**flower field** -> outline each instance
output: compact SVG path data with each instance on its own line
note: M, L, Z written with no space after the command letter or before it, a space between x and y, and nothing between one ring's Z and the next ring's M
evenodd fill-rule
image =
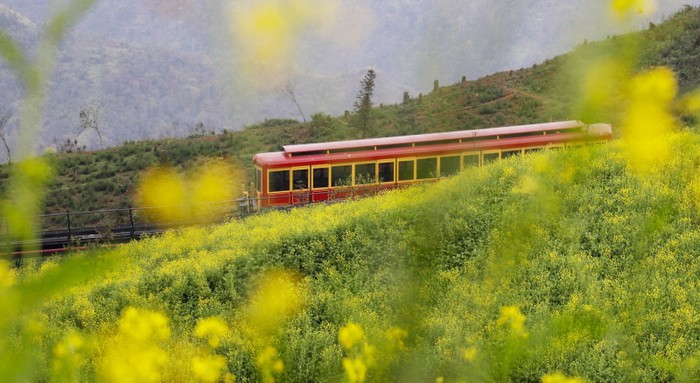
M668 142L669 158L662 166L640 172L629 164L625 146L620 143L533 155L466 172L453 178L357 201L271 213L214 227L184 229L110 250L93 252L14 270L5 269L2 288L3 376L24 380L91 381L417 381L696 381L699 376L700 295L697 276L700 271L700 180L696 177L700 156L700 140L695 133L673 133Z

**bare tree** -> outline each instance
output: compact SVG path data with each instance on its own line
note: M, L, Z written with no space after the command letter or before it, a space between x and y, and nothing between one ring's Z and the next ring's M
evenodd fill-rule
M301 107L296 98L295 93L296 84L290 80L288 80L286 85L284 89L282 89L282 91L283 95L290 99L296 106L298 109L301 115L304 122L306 122L306 119Z
M7 137L9 133L9 121L12 116L12 112L9 110L5 110L0 113L0 139L3 143L6 149L9 164L12 163L11 151L7 141Z
M78 134L84 131L88 130L93 129L97 132L100 143L100 148L103 148L103 143L101 133L99 129L99 125L98 120L100 109L94 102L90 102L89 104L81 108L80 115L80 125L78 129Z

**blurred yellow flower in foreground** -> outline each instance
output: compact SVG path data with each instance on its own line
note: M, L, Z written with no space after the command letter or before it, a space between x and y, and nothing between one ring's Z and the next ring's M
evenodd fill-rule
M204 222L211 222L227 213L233 204L238 192L237 188L240 178L238 173L229 165L219 162L213 162L202 165L193 172L194 176L189 180L172 168L164 167L157 167L144 173L135 196L136 203L142 208L147 208L146 213L149 217L158 221L170 223L175 223L187 221Z
M641 173L662 167L670 157L670 136L675 127L675 120L669 111L670 105L677 93L677 86L674 74L669 68L661 67L652 70L635 77L630 84L629 99L629 106L622 126L623 136L623 146L626 152L629 166L633 170Z
M256 359L256 363L261 372L264 383L271 383L275 382L275 376L280 374L284 369L284 362L279 358L276 348L268 346L259 353Z
M658 6L657 2L654 0L612 0L611 7L614 15L618 18L626 18L633 14L646 15L653 14L657 10Z
M528 334L525 329L524 325L525 321L525 317L517 306L505 306L500 309L500 316L497 321L497 324L504 326L510 329L512 335L522 338L527 338Z
M226 366L226 361L224 357L219 355L210 355L202 357L197 356L192 359L192 370L197 379L202 382L212 382L210 383L218 382L221 376L222 372Z
M364 339L364 332L362 328L358 325L354 323L350 322L339 330L339 341L346 350L350 350L354 346Z
M366 378L367 366L361 358L356 358L352 359L348 358L344 358L342 361L343 368L350 383L354 383L359 382L364 382Z
M295 314L304 304L304 296L298 274L282 270L275 270L266 273L261 277L258 285L251 296L251 300L245 310L245 322L255 334L250 334L252 339L262 340L257 337L273 335L287 318Z
M228 333L229 329L226 323L222 319L215 317L211 317L209 318L205 318L198 321L194 331L194 335L199 338L206 340L210 347L215 348L219 346L221 338L225 336Z
M549 374L542 377L542 383L583 383L585 382L582 378L574 377L569 378L559 372L554 372L556 373Z
M113 338L109 338L102 342L105 351L98 365L98 373L102 381L111 382L157 382L161 380L163 370L168 362L168 354L161 348L159 344L170 337L170 329L168 319L162 314L146 310L139 310L129 306L124 312L119 322L119 331Z

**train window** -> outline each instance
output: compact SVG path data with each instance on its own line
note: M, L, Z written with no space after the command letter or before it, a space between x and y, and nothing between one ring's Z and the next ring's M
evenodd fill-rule
M468 155L463 156L463 165L465 168L470 167L478 167L479 165L479 155L477 154L472 154Z
M379 166L379 182L385 182L394 183L394 162L389 162L387 163L379 163L378 168Z
M460 169L460 156L452 156L450 157L444 157L440 158L440 173L441 177L445 177L453 175L459 173Z
M292 171L292 179L293 183L292 186L294 190L304 190L309 188L309 173L308 169L299 169Z
M351 186L352 176L352 165L341 165L339 166L333 166L331 173L332 187L346 186Z
M376 183L376 168L375 163L370 163L366 164L355 164L355 184L369 184Z
M437 170L437 162L438 164L437 158L426 158L422 159L417 159L417 179L425 179L436 178L438 173Z
M290 185L290 170L285 170L281 171L269 171L269 192L278 192L289 191Z
M329 168L313 168L313 189L322 188L327 188L329 185Z
M519 155L523 152L519 149L518 150L514 150L502 151L501 155L501 159L505 159L510 157Z
M398 166L398 181L410 181L414 180L414 168L415 160L410 160L408 161L399 161Z
M499 158L499 153L497 152L493 153L484 153L483 156L483 160L484 164L485 164L497 161Z
M260 169L256 169L255 182L255 190L259 192L262 191L262 170Z

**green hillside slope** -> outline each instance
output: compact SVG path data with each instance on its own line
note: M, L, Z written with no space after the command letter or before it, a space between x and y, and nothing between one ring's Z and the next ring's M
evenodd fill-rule
M21 292L16 303L21 311L32 305L19 298L40 296L36 279L82 284L43 304L31 320L43 324L25 342L35 356L22 361L37 366L39 379L55 374L56 363L77 358L81 363L61 366L87 380L104 377L129 363L109 350L132 355L163 380L192 381L197 357L220 358L220 367L236 376L236 381L256 381L274 376L280 381L342 381L349 373L344 359L353 360L369 381L530 381L557 372L593 381L693 381L699 378L700 290L696 282L700 266L700 184L694 172L700 160L700 137L683 132L672 139L673 159L661 171L642 177L627 170L624 148L617 144L536 155L465 172L453 178L357 201L269 214L215 227L170 232L164 236L127 245L111 252L77 256L58 269L51 262L19 276L19 287L34 286L33 292ZM66 333L81 341L79 346L66 356L55 349L67 342ZM221 333L202 330L202 318L218 317ZM129 331L141 331L138 343L128 345ZM118 370L140 381L142 370ZM163 360L148 358L159 350L169 357ZM112 264L103 274L91 268ZM18 310L9 303L3 303L3 310Z
M700 37L700 9L689 7L664 23L642 32L583 45L571 53L529 68L499 73L480 79L442 87L428 95L414 96L407 102L397 105L377 106L373 112L372 136L386 136L480 128L558 120L580 119L586 122L608 121L617 127L624 100L623 89L613 89L614 85L601 80L598 87L612 93L605 105L592 108L582 101L587 90L582 87L582 80L595 60L621 53L632 58L628 64L634 72L660 65L667 65L676 72L681 92L687 92L700 85L700 57L696 48ZM169 165L188 169L208 159L223 159L242 169L251 169L251 156L257 152L279 150L282 145L359 138L359 133L352 128L350 117L334 117L316 114L311 122L303 123L286 120L271 120L238 132L229 132L218 135L156 141L131 142L119 147L94 152L62 153L51 156L55 168L56 178L47 195L45 212L50 213L134 206L133 195L140 173L154 165ZM696 117L678 112L677 117L692 127L696 121ZM0 170L0 188L4 188L9 169L3 166ZM249 175L239 183L246 183L251 179Z

